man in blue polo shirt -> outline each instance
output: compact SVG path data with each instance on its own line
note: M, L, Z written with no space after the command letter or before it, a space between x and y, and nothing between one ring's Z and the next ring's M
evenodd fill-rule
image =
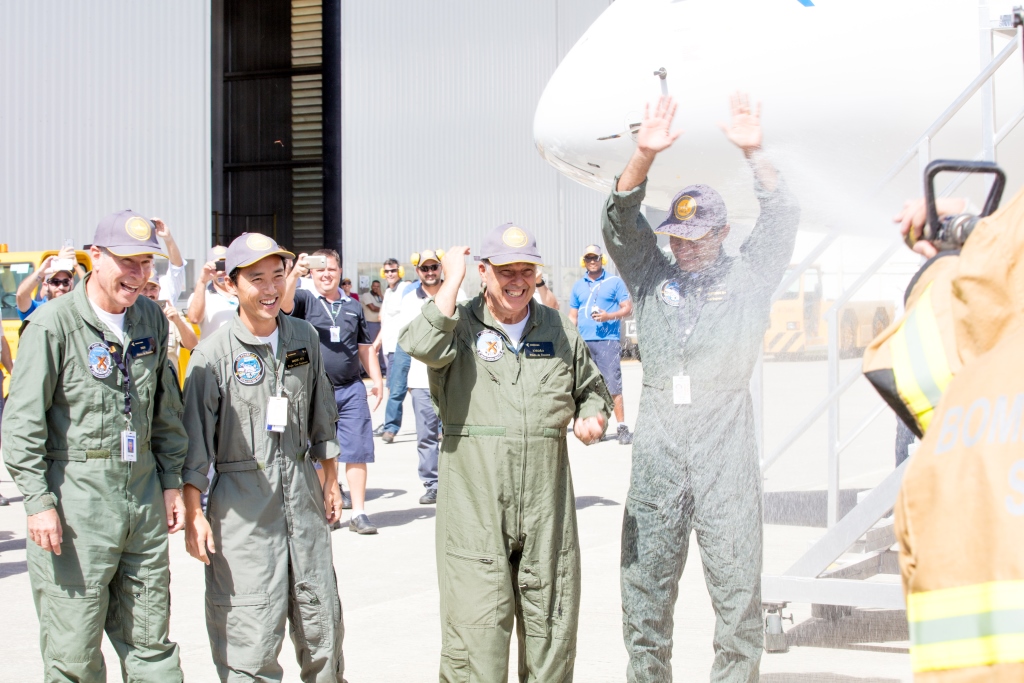
M569 317L576 325L606 383L614 401L614 414L618 423L617 438L621 445L632 444L632 436L624 420L622 392L620 337L620 320L631 315L632 305L626 285L620 277L608 274L604 267L607 261L599 245L588 245L581 260L587 274L574 285L571 295Z
M288 292L294 292L293 308L286 310L289 296L285 294L282 310L311 324L318 332L325 371L333 385L338 411L337 434L341 452L337 461L345 463L345 473L351 494L350 531L365 535L377 533L364 511L368 463L374 462L374 448L370 413L379 405L382 395L382 378L376 354L372 350L362 307L359 302L345 295L339 287L341 277L340 256L332 249L320 249L312 255L326 257L326 268L309 270L316 292L296 288L296 281L307 269L304 253L299 256L288 283ZM361 380L360 361L372 381L372 407L368 404L367 393Z

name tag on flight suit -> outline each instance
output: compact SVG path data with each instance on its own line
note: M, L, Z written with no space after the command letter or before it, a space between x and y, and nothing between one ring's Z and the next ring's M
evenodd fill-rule
M554 358L554 346L553 342L523 342L523 349L527 358Z
M266 429L271 432L284 433L287 422L288 404L288 399L284 397L269 397L266 414Z
M300 366L307 365L310 363L308 352L306 348L302 348L295 350L286 352L285 357L285 365L286 369L292 369Z
M133 340L128 346L128 354L132 357L137 358L153 354L157 351L154 337Z
M685 375L678 375L673 377L673 394L674 404L679 405L687 405L691 403L691 388L690 377Z

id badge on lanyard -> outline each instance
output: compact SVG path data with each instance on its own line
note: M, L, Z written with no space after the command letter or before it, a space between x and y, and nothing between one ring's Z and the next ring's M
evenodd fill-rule
M103 341L121 376L119 384L122 386L124 394L124 405L123 414L126 424L126 429L121 431L121 461L130 463L137 462L137 433L131 429L131 397L130 393L131 379L128 369L125 356L115 347ZM127 346L123 351L127 353Z

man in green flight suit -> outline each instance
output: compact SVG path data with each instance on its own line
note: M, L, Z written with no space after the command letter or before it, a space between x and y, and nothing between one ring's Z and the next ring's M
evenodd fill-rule
M735 258L721 248L730 228L724 200L706 184L686 187L674 197L668 217L654 232L640 212L648 172L657 154L670 146L680 133L670 131L676 105L664 96L650 117L645 111L635 152L606 203L603 224L605 243L632 295L644 368L643 389L634 442L630 490L624 512L621 566L624 638L630 658L626 679L632 683L666 683L672 680L671 658L674 608L691 530L695 530L703 561L706 582L717 617L711 682L756 682L763 640L761 615L762 517L761 480L749 384L769 321L772 294L780 283L793 252L800 210L778 172L760 151L762 136L759 113L752 111L746 97L737 93L732 102L732 123L720 126L749 161L762 213ZM658 247L655 232L669 235L672 260Z
M439 458L436 546L442 625L441 681L452 683L467 681L507 681L509 642L515 624L518 641L520 682L569 683L573 676L580 593L580 561L574 497L564 430L572 419L576 436L587 445L602 438L612 403L600 373L572 322L555 310L533 302L537 266L542 264L533 235L510 223L490 231L481 248L479 268L486 290L472 300L456 305L459 288L465 276L468 247L453 247L442 259L446 279L434 299L425 303L419 316L404 329L398 343L409 355L426 364L432 398L443 424L444 437Z
M322 361L318 334L310 324L280 312L287 291L284 258L295 258L265 235L244 233L231 243L225 257L226 285L240 304L233 320L202 340L192 354L185 381L185 424L190 440L183 476L186 511L186 547L190 555L206 563L206 619L214 661L221 681L281 681L283 672L278 660L288 620L303 682L343 683L343 625L333 561L329 525L341 517L342 503L335 470L339 448L335 435L338 412ZM208 500L207 517L202 514L200 499L208 484L207 473L211 461L216 470ZM318 461L324 469L326 486L322 488L314 465Z
M152 223L128 209L105 217L98 225L90 251L94 270L70 293L34 311L23 334L3 422L2 447L5 464L25 498L28 531L27 564L39 621L45 681L103 682L108 679L100 645L104 629L120 659L125 681L182 682L178 646L168 639L169 605L168 535L182 528L185 513L179 488L187 443L181 420L181 395L167 360L168 323L159 305L138 295L147 282L154 254L162 254Z

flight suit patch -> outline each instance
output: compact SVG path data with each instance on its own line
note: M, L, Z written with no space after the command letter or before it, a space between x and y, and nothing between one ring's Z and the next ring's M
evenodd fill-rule
M291 369L305 365L309 365L310 361L308 351L305 347L303 348L286 352L285 357L285 365L286 369Z
M523 342L523 348L527 358L554 358L554 346L553 342Z
M476 350L479 357L485 361L492 362L499 360L503 356L504 350L504 342L501 336L497 333L491 330L483 330L477 334Z
M657 295L662 302L673 307L677 307L681 304L680 285L676 280L669 279L664 281L658 286Z
M89 345L88 359L89 369L93 376L99 379L104 379L108 377L112 374L114 367L114 363L110 353L106 345L98 342Z
M241 384L248 386L257 384L262 378L264 374L264 365L261 359L254 352L246 351L235 356L233 363L233 371L236 378Z
M132 357L137 358L154 354L156 351L156 343L153 337L134 340L128 345L128 354Z

